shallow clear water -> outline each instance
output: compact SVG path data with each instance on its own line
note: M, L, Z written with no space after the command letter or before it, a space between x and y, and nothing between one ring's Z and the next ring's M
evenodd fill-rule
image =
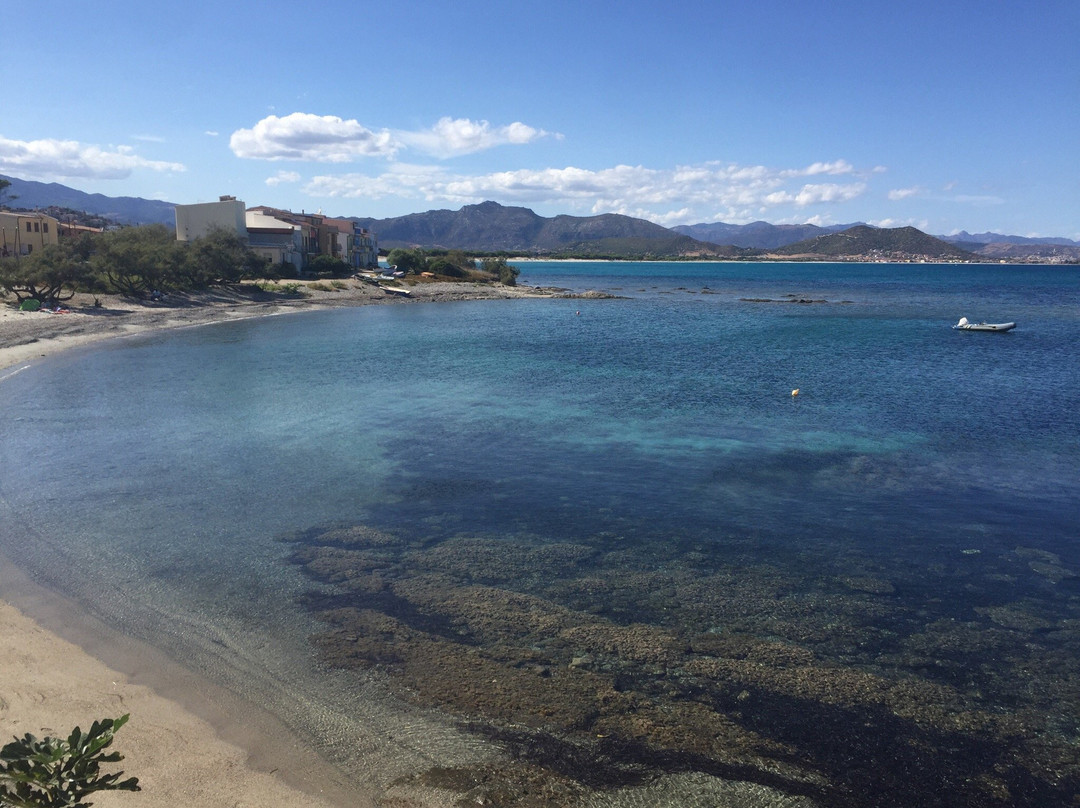
M524 264L523 283L616 293L620 299L513 300L371 307L283 316L129 339L56 357L0 383L0 491L1 549L42 581L71 594L108 622L154 643L282 713L318 702L317 720L290 719L331 757L348 761L350 739L373 734L358 723L422 721L393 699L374 717L370 678L343 681L306 642L321 624L300 603L315 584L289 561L288 534L341 524L365 524L427 549L473 536L515 547L567 542L633 553L633 568L657 573L694 555L710 568L767 567L795 590L817 580L889 580L892 610L862 616L876 656L823 643L813 651L833 664L855 658L882 676L911 675L909 662L883 662L897 636L915 636L935 620L976 621L984 611L1019 602L1058 630L1078 616L1080 453L1079 274L1075 268L780 264ZM539 581L502 579L500 585L626 623L715 632L724 614L682 603L588 602ZM404 746L401 770L423 759L461 761L488 754L431 713ZM1008 334L962 333L949 328L959 318L1020 323ZM954 688L967 673L918 673ZM779 628L746 623L741 630L765 641ZM1007 594L987 582L1010 578ZM391 778L363 774L381 788Z

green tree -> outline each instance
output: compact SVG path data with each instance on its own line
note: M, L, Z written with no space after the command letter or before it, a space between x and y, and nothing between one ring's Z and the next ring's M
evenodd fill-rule
M77 241L45 246L42 250L25 257L0 259L0 286L5 292L14 294L19 303L29 299L44 304L51 301L69 300L79 288L89 283L91 279L89 266L80 250L82 243Z
M138 778L120 779L124 772L102 774L101 764L121 761L124 757L117 752L104 751L112 744L115 734L130 718L126 714L118 718L95 721L87 733L76 727L66 740L47 737L41 740L29 733L9 743L0 750L0 806L15 808L87 808L93 804L83 800L92 793L105 790L139 791Z
M110 290L135 298L150 290L170 288L190 288L196 278L187 262L189 257L182 242L178 242L170 229L160 224L129 227L99 235L91 264Z
M351 274L352 270L346 262L338 258L324 254L320 254L308 262L306 269L310 272L319 277L334 277Z
M408 273L418 274L427 270L428 261L427 257L422 250L414 249L395 248L391 250L387 257L388 264Z
M446 260L455 266L467 272L475 269L475 263L474 259L470 258L462 250L449 250L446 255Z
M268 262L254 253L243 239L237 234L221 228L214 228L205 236L196 239L190 244L189 267L191 271L189 279L190 287L200 287L215 284L236 283L247 278L265 276Z
M520 273L520 269L508 264L505 257L484 258L481 267L483 272L491 275L502 284L510 286L516 286L517 278Z
M6 179L0 178L0 209L5 208L4 201L5 198L9 201L19 198L15 195L10 194L6 191L11 185L10 181Z
M446 258L438 258L430 262L427 270L438 276L443 276L457 278L465 278L467 275L467 270Z

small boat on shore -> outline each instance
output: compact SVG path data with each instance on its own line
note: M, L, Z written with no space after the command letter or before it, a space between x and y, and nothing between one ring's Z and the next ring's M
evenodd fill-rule
M1012 330L1016 326L1016 322L998 323L970 323L966 317L962 317L957 324L953 326L953 329L961 330L976 331L1005 332Z

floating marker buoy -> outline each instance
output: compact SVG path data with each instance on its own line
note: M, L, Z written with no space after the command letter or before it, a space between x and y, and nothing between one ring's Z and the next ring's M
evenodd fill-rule
M791 395L792 397L796 397L800 394L800 389L796 388L791 391Z

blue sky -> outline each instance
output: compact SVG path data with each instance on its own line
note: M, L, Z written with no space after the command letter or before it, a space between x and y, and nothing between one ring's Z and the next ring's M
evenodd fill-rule
M0 72L21 100L0 105L0 173L116 196L139 196L189 204L232 193L247 202L346 216L387 217L490 200L531 208L542 215L620 212L668 225L716 221L834 224L865 221L884 226L913 225L932 233L979 232L1080 237L1080 1L939 0L810 2L806 0L563 2L528 3L505 0L286 3L191 0L171 7L105 0L101 3L63 2L26 14L0 47Z

